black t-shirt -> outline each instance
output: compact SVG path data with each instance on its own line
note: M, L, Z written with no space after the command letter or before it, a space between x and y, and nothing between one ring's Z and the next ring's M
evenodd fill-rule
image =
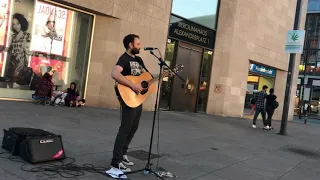
M115 64L120 66L123 68L122 75L125 76L129 75L138 76L142 74L142 70L145 69L148 73L148 71L145 66L142 59L138 56L135 56L135 58L131 56L125 52L123 55L121 55L117 63ZM115 89L117 97L121 95L119 93L116 87Z
M143 61L139 56L135 56L135 58L126 53L124 53L119 59L116 65L118 65L122 67L123 68L122 75L125 76L129 75L138 76L142 74L142 70L146 68L145 67Z
M277 98L277 96L273 94L271 95L267 95L266 100L266 106L271 107L273 107L273 104Z

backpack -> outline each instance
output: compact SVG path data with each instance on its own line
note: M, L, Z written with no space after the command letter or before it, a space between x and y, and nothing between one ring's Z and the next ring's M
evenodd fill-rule
M279 107L279 103L276 101L274 101L273 106L274 109L277 109Z

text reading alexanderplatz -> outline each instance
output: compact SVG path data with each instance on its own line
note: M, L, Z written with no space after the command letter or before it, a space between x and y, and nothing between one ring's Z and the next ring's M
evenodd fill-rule
M191 31L191 32L186 32L180 29L176 29L175 28L174 33L180 36L183 36L187 38L207 44L211 43L209 39L205 37L201 37L198 35L191 33L192 32L194 32L201 35L206 36L208 35L208 32L205 30L200 29L191 25L182 22L178 22L178 27L182 28L183 29Z

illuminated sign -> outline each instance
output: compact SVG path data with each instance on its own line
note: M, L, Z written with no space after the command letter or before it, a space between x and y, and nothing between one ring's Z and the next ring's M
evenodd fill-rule
M251 72L256 73L262 75L270 76L271 77L275 77L275 69L267 68L263 66L258 65L250 63L249 70Z
M216 32L212 30L201 26L191 22L178 18L174 16L171 16L171 20L172 19L170 23L169 36L175 38L188 42L204 47L211 49L215 48L214 47L215 33Z

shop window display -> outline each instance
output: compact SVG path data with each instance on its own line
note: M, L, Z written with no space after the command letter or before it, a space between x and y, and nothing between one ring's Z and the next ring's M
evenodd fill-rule
M93 16L54 4L45 1L35 0L25 0L21 1L11 0L0 0L0 76L0 97L31 99L31 95L34 91L37 85L38 80L47 72L51 73L53 82L56 90L64 90L68 88L71 82L75 82L82 97L84 93L90 49L93 21Z

